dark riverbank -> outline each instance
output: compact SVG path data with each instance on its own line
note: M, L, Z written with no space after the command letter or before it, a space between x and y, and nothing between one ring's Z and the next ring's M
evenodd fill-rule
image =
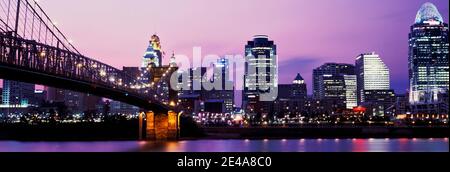
M0 123L0 140L36 141L111 141L134 140L139 140L139 123L137 119L133 120L113 120L105 122L97 123L88 122L84 123L56 123L52 124L48 123L33 124L13 123ZM205 135L199 127L190 118L182 117L180 119L181 128L180 135L183 138L195 138L204 137ZM144 123L143 127L146 127Z
M37 125L21 124L0 124L0 140L9 140L32 141L90 141L113 140L137 140L139 136L138 132L139 128L137 121L123 121L119 123L77 123L55 124L41 124Z
M272 138L276 139L301 138L440 138L449 137L449 126L433 127L405 127L363 126L359 127L355 126L344 126L338 127L322 126L300 127L256 127L246 128L228 127L206 128L198 128L191 125L186 125L181 130L181 139L261 139ZM38 125L16 124L0 124L0 140L40 141L91 141L124 140L136 140L139 138L137 121L124 121L115 123L87 123L65 124L42 124Z
M359 127L357 126L343 126L339 127L319 126L317 127L263 127L241 128L202 128L206 134L206 138L216 139L221 139L225 138L230 139L250 139L273 138L277 139L300 138L442 138L449 137L449 126L433 127L422 126L412 127L398 127L370 126L372 127L364 126Z

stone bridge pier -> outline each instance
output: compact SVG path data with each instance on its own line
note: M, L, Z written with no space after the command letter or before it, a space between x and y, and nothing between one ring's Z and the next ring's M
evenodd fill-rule
M148 111L146 112L141 112L139 115L139 139L144 140L177 140L179 137L179 132L180 128L179 125L179 114L173 111L168 111L166 114L162 113L156 114L152 111Z

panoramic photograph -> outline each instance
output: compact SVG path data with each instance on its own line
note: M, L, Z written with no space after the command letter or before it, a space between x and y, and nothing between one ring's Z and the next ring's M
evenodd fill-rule
M94 0L63 1L59 0L0 0L0 152L108 152L241 153L364 152L449 152L449 25L449 0L248 0L236 1L214 0ZM207 169L214 164L221 165L222 161L196 161L180 155L170 166L201 166ZM278 162L269 156L258 156L239 166L269 166ZM235 160L224 158L230 167Z

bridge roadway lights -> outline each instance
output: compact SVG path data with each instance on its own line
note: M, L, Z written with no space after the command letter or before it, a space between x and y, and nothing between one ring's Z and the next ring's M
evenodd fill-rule
M178 121L178 114L172 111L168 111L167 114L161 114L155 115L155 113L151 111L149 111L145 113L146 124L145 133L145 139L148 140L174 140L178 139L179 124ZM139 116L139 139L143 139L142 126L143 128L143 117L144 113L140 113Z

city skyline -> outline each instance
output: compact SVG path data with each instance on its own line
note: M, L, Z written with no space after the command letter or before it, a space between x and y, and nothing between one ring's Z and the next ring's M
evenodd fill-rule
M39 2L71 39L75 37L74 43L83 54L111 64L119 69L123 66L138 66L151 35L157 33L161 38L162 49L167 53L163 60L166 65L173 50L178 54L185 54L192 57L192 46L202 46L203 55L211 53L220 55L233 54L244 54L243 46L248 38L256 34L268 34L279 46L280 83L290 83L296 73L301 73L307 83L309 95L312 91L312 69L317 67L327 62L348 63L352 64L358 54L376 51L391 70L392 87L396 92L403 93L408 89L407 52L407 36L410 25L414 23L414 17L420 7L427 0L414 0L406 4L401 1L367 1L361 2L343 1L326 3L322 7L317 2L309 1L290 1L259 3L246 2L229 14L221 7L233 5L226 2L205 2L201 1L181 2L177 5L172 1L166 2L158 2L161 8L154 8L147 14L138 9L153 1L145 2L137 1L138 5L130 5L114 1L97 1L92 3L107 4L109 8L105 8L94 10L97 5L84 6L83 4L93 2L87 1L70 2L65 6L74 6L70 9L57 8L61 2L50 0L45 0ZM229 25L233 16L249 14L251 10L259 8L273 10L272 19L275 23L255 25L255 27L243 27L257 23L268 14L261 14L262 18L249 17L243 26L238 28ZM436 5L443 16L445 22L448 22L448 1L429 1ZM360 13L363 8L371 6L378 14L370 14ZM203 12L214 12L219 20L207 20L212 17L202 16ZM128 26L135 30L130 32L116 32ZM106 30L95 35L85 32L92 30ZM138 21L146 16L152 21L146 22ZM219 26L231 32L219 32ZM76 10L78 6L83 6L83 13ZM280 13L280 9L292 11L288 13ZM135 19L128 21L123 21L127 16ZM318 24L313 21L317 18L323 21ZM119 5L123 12L115 12ZM215 10L214 4L220 5L220 9ZM183 32L179 32L179 27L184 27ZM92 27L78 27L87 24ZM122 40L120 41L100 41L102 40ZM96 20L108 16L105 20ZM299 70L298 65L305 65ZM322 12L318 9L327 9ZM313 36L318 39L309 39ZM170 10L166 12L159 11Z
M189 152L323 152L435 152L448 151L449 56L448 25L441 15L448 16L448 2L418 0L389 2L385 0L349 1L323 0L319 3L312 0L281 0L277 2L266 0L250 0L233 3L227 1L195 0L177 1L137 0L131 3L114 0L100 0L81 6L86 1L61 3L53 0L0 0L0 129L0 152L21 151L41 152L66 151L102 151L98 147L107 146L110 151ZM240 157L229 157L230 167L259 165L260 158L254 157L241 162ZM206 164L219 164L210 158ZM270 155L264 161L272 163Z

